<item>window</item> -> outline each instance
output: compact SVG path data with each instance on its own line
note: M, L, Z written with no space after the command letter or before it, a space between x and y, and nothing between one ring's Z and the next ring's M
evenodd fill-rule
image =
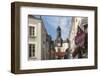
M34 37L35 35L35 27L31 26L29 26L29 37Z
M35 55L35 44L29 44L29 58L32 57L36 56Z

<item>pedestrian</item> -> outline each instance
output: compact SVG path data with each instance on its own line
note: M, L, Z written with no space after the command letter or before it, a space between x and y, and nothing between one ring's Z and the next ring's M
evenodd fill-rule
M68 53L69 49L70 48L66 49L64 57L64 59L68 59Z

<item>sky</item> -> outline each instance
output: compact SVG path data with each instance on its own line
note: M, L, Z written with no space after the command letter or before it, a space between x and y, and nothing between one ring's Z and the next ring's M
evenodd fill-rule
M64 40L68 38L70 29L71 27L71 23L72 17L64 16L41 16L42 19L45 27L48 33L52 38L54 41L56 39L57 31L57 27L60 26L61 27L61 31L62 39ZM40 16L36 16L34 17L40 18Z

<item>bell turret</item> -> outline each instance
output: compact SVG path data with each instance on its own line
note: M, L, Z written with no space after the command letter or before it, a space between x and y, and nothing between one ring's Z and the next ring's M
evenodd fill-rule
M60 26L58 26L57 31L57 37L61 37L61 30Z
M61 33L61 29L59 25L57 28L57 36L55 41L56 43L55 42L56 46L62 47L60 46L62 46L62 42Z

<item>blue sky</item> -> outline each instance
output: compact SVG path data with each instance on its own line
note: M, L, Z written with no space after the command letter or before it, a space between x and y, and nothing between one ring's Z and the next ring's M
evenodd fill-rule
M42 19L44 23L46 29L49 35L51 35L52 39L55 40L56 39L57 31L56 30L59 25L61 27L61 31L63 32L61 32L63 40L66 40L64 39L68 38L70 29L71 27L71 23L72 17L64 16L41 16ZM37 17L39 18L39 16L34 16Z

